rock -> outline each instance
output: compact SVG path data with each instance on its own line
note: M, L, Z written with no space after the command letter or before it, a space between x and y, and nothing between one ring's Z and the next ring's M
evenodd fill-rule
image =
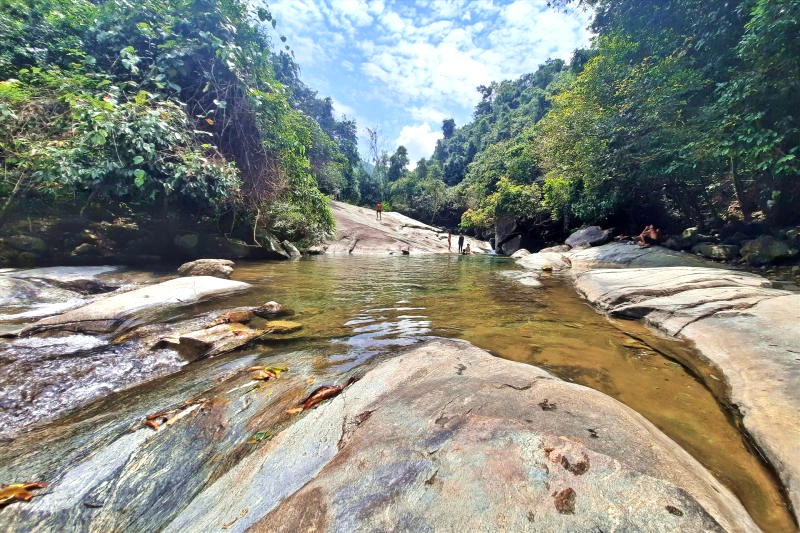
M772 289L768 280L755 275L716 269L682 268L652 268L648 269L593 270L576 277L576 286L592 303L612 314L644 319L647 323L671 335L678 336L692 342L706 360L718 368L728 386L728 397L721 400L737 406L745 428L775 469L786 487L795 510L800 508L800 427L797 423L797 414L800 410L800 370L797 348L800 344L800 294Z
M302 257L301 253L292 243L287 240L283 240L281 244L286 252L288 253L289 257L294 259Z
M185 276L211 276L225 279L229 279L233 272L234 262L226 259L200 259L182 264L177 270L180 275Z
M245 345L265 333L263 330L252 329L237 322L216 324L210 327L184 333L177 337L164 337L153 348L171 347L177 350L185 358L191 361L228 352Z
M36 254L41 254L47 252L49 248L46 242L41 238L29 235L20 234L5 237L4 241L7 246L23 252L28 252Z
M278 238L267 232L261 232L258 236L258 241L262 250L262 252L267 259L277 259L281 260L290 258L290 253L285 248Z
M566 244L561 244L563 245L558 245L545 248L539 250L539 253L555 252L556 253L564 253L570 251L572 247Z
M100 254L100 248L96 245L85 242L80 244L73 249L70 255L75 256L96 256Z
M790 248L786 242L778 240L771 236L767 235L763 235L753 240L745 241L742 245L741 250L741 254L748 264L756 266L771 264L778 260L794 257L798 252L796 249Z
M566 239L565 243L573 248L578 247L584 247L595 246L603 244L609 240L611 230L604 230L597 226L589 226L573 233Z
M532 254L527 249L521 248L512 253L510 257L516 259L520 259L527 256Z
M264 326L267 333L276 334L289 334L300 330L303 326L301 323L283 320L268 321Z
M695 254L701 255L706 258L714 260L727 261L735 259L739 256L739 247L735 245L708 243L698 243L692 247L691 251Z
M323 531L390 530L536 530L545 531L612 530L623 524L631 530L650 530L655 523L665 530L702 531L758 531L737 499L688 454L637 413L597 391L561 381L532 366L497 359L461 341L434 341L381 364L339 395L310 412L206 486L163 527L166 532L216 528L225 523L230 530L312 530ZM48 496L35 499L34 505L46 506ZM52 486L50 499L55 500L61 489ZM156 501L154 512L169 502Z
M243 241L236 239L230 239L220 236L216 236L212 235L207 238L204 244L204 251L209 254L227 258L237 259L241 259L250 257L253 246L248 245Z
M571 269L571 262L564 253L552 252L539 252L534 254L531 254L518 260L517 264L529 270L550 271L562 271Z
M522 240L522 235L518 234L508 238L497 247L497 251L506 255L512 254L520 248Z
M539 273L530 271L502 271L501 275L511 279L525 286L538 287L542 286Z
M609 243L604 245L581 250L572 250L566 255L572 263L573 270L580 271L597 267L612 267L633 266L642 267L683 266L719 267L718 264L697 257L690 254L669 250L660 246L654 246L643 248L636 245L621 243Z
M287 308L275 301L271 301L252 309L252 312L257 316L264 318L274 318L282 316L289 316L294 314L293 310Z
M193 252L197 247L199 243L200 239L199 235L195 233L189 233L174 237L173 243L179 248L187 252Z
M446 238L440 238L441 230L395 212L383 212L381 221L375 220L375 210L355 206L333 200L329 203L336 221L336 235L322 246L327 254L379 255L400 255L403 249L408 249L411 255L432 254L445 254L458 252L458 235L452 234L452 250L448 250ZM467 237L464 245L470 244L473 253L491 253L491 248L487 242Z
M214 297L244 291L250 287L248 283L226 280L209 276L193 276L174 279L128 292L103 298L87 305L56 316L43 319L26 328L21 334L28 335L47 330L56 329L76 332L93 333L108 333L120 329L128 329L135 323L144 323L171 309L187 306Z

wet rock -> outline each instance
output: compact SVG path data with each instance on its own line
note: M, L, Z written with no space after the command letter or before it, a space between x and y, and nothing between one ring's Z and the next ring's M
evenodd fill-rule
M177 350L186 359L192 361L203 358L217 355L231 351L245 345L264 334L264 330L256 330L237 322L229 322L184 333L176 337L167 337L162 339L156 344L155 348L171 347Z
M173 309L193 304L215 296L225 295L246 290L251 286L246 283L222 279L209 276L190 276L167 281L128 292L103 298L84 306L53 317L42 319L25 329L21 334L28 335L42 331L55 329L78 332L95 333L108 333L120 329L128 329L135 324L146 323L154 319L161 313L166 313Z
M222 236L211 235L206 240L204 248L205 252L212 255L235 259L241 259L250 257L253 246L249 245L243 241L236 239L229 239Z
M531 254L531 252L523 248L520 248L512 254L511 255L510 257L515 259L519 259L527 256Z
M593 270L578 275L575 281L578 289L591 302L612 314L643 319L653 327L692 342L706 360L719 369L729 387L729 397L721 399L737 406L746 429L774 467L787 489L795 509L800 509L800 430L796 418L800 408L800 359L797 348L800 344L800 294L774 289L769 281L757 275L717 269L697 268L646 268L648 269Z
M698 243L691 248L692 253L697 254L709 259L723 261L729 261L735 259L739 256L739 247L735 245L707 243Z
M294 314L294 311L275 301L271 301L252 309L252 312L257 316L264 318L274 318L282 316L289 316Z
M611 230L604 230L597 226L589 226L573 233L566 239L565 244L575 248L595 246L606 243L610 237Z
M742 244L741 251L742 257L751 265L758 266L770 264L782 259L786 259L797 255L798 250L790 247L785 241L778 240L771 236L767 235L763 235L753 240L746 241Z
M339 396L313 410L209 484L166 524L165 531L226 526L231 530L399 530L536 530L550 531L612 529L622 523L632 529L650 529L655 522L667 530L758 531L736 498L683 450L634 411L596 391L558 380L538 368L495 358L461 341L434 341L379 365ZM545 396L560 407L550 412L532 408ZM601 438L587 439L585 427L608 427ZM667 505L681 509L682 517L667 511ZM36 504L44 508L48 501L41 497Z
M84 242L85 243L80 244L73 249L70 255L75 256L97 256L100 254L100 250L97 245Z
M180 275L185 276L211 276L225 279L229 279L233 272L234 262L226 259L200 259L182 264L177 270Z
M301 323L283 320L275 320L273 321L269 321L264 325L264 329L269 333L280 334L286 334L298 331L304 326Z

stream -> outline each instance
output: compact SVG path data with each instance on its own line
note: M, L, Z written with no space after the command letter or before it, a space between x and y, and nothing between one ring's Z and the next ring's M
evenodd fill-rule
M398 257L382 258L320 256L293 262L238 263L232 278L255 286L246 293L190 307L187 311L194 314L224 307L251 306L273 299L297 311L292 319L303 323L304 329L267 344L241 350L207 361L187 364L168 351L155 354L150 379L176 373L98 400L55 419L37 435L47 436L48 427L57 432L71 424L79 411L101 412L116 401L128 403L139 394L145 404L161 382L176 388L182 379L195 381L184 389L198 389L198 381L209 382L232 365L250 364L254 357L277 361L297 352L313 374L325 378L358 372L404 348L432 337L462 338L499 357L539 366L561 378L599 390L639 412L689 452L737 495L758 525L766 531L790 531L795 527L775 478L746 443L734 416L718 402L704 383L720 382L713 368L688 369L676 361L692 360L691 348L680 342L663 338L636 322L606 319L579 297L567 279L544 277L541 287L525 286L512 279L517 267L508 258L477 256ZM112 378L120 372L143 372L140 367L116 366L124 362L119 344L103 349L86 336L74 336L75 346L40 352L46 354L22 372L51 372L65 380L76 358L88 353L101 365L113 365L117 371L84 371L95 388L111 391L120 387ZM0 353L35 354L45 343L27 339L1 342ZM46 410L61 394L43 395L39 407ZM3 393L25 396L25 379L13 381L18 390ZM33 433L17 438L20 447L39 437ZM3 463L10 456L0 453L0 473L6 470ZM0 379L5 370L0 356Z

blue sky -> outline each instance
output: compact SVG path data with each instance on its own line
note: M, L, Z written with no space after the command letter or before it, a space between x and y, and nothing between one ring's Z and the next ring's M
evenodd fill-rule
M382 149L392 153L399 144L407 147L412 164L422 157L429 157L441 132L442 119L454 118L458 127L469 122L474 107L480 99L475 87L533 72L548 58L570 58L575 48L588 46L590 35L587 29L589 14L582 12L563 12L548 8L545 0L422 0L415 2L384 0L269 0L269 7L277 21L277 34L286 36L301 70L301 79L321 96L329 96L334 100L336 113L357 120L362 157L367 157L365 127L378 128Z

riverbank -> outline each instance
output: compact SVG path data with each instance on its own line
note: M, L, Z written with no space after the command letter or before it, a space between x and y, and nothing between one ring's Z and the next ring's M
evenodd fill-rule
M745 430L782 480L795 510L800 508L800 427L797 420L800 402L800 293L773 288L770 281L754 274L730 271L694 256L657 247L643 248L634 245L615 243L577 250L544 252L523 257L518 261L520 265L536 272L559 271L570 274L578 291L600 310L614 316L638 319L668 335L689 341L695 346L703 361L685 361L690 368L709 364L718 370L721 382L706 382L723 404L728 405L740 415Z

